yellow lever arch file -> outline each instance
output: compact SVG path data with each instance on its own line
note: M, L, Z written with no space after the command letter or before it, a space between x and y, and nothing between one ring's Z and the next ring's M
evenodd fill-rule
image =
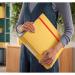
M46 18L45 14L42 13L35 21L34 24L35 28L35 32L33 33L29 32L25 32L24 35L19 37L19 38L21 41L29 50L38 60L38 62L41 58L42 53L50 48L54 46L58 43L60 39L60 35L58 31L56 29L52 24L51 21L49 21L47 17ZM53 62L52 63L47 65L47 64L40 63L47 69L51 68L58 58L62 52L63 50L63 48L61 48L56 55L56 56Z
M5 10L4 6L0 6L0 18L5 18Z

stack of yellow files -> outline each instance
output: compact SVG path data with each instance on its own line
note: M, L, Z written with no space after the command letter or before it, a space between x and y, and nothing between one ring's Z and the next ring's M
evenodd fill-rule
M0 18L4 18L5 16L5 11L4 6L0 6Z
M19 38L21 41L29 50L38 60L38 62L41 58L42 53L50 48L54 46L58 43L60 39L60 35L58 31L56 29L48 19L45 15L45 14L42 13L35 21L34 23L35 27L35 32L33 33L29 32L25 32L24 35L19 37ZM63 49L62 47L60 51L59 49L59 51L56 55L56 57L52 63L48 65L46 64L40 63L47 69L51 68L58 58L62 52L63 50Z

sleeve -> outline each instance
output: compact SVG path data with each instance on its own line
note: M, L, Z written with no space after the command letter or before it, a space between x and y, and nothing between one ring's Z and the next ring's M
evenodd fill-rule
M18 22L17 20L16 27L16 31L19 36L20 36L24 34L20 32L19 33L18 26L23 24L24 22L24 18L25 8L25 4L23 3L20 14L19 15Z
M68 44L69 43L72 36L74 32L74 30L72 18L71 12L70 5L69 3L56 3L56 7L58 11L58 13L59 11L62 16L64 21L64 34L62 35L60 40L64 46Z

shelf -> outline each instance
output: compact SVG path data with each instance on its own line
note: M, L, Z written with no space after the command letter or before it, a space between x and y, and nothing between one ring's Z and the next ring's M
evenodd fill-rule
M4 18L0 18L0 32L1 30L0 37L0 42L10 42L10 3L0 3L1 5L0 4L0 8L2 11L2 12L0 11L0 14L3 12L4 15Z
M0 34L0 42L5 42L5 34Z

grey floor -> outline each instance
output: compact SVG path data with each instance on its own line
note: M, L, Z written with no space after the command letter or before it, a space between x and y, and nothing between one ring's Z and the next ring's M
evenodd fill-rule
M0 72L6 72L6 67L4 66L0 66Z

